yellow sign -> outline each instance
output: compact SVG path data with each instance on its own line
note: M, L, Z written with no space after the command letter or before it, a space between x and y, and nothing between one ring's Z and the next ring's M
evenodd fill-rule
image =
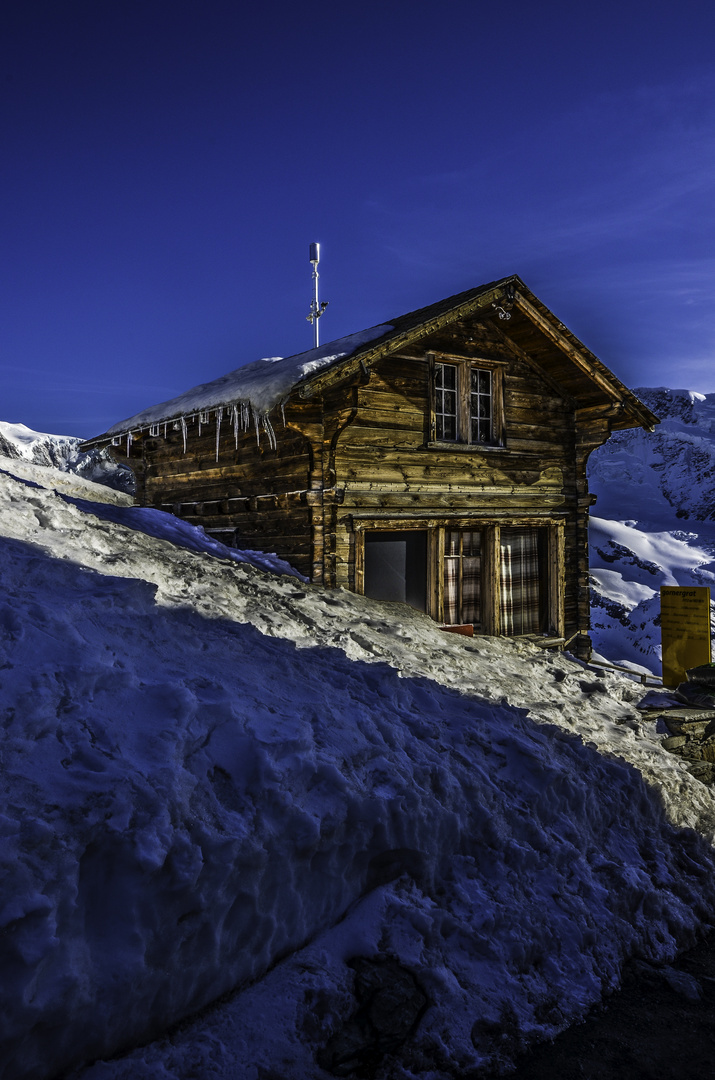
M673 687L686 680L686 670L704 664L711 663L711 642L710 589L706 587L660 587L661 607L662 674L664 686Z

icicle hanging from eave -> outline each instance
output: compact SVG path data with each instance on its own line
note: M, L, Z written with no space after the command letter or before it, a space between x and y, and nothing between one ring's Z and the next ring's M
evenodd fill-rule
M232 404L184 414L169 420L151 422L145 427L126 432L127 457L131 446L137 437L147 432L153 437L160 436L162 425L164 439L168 438L169 424L174 432L181 432L184 455L188 449L188 426L196 421L199 436L204 426L209 426L212 411L216 424L216 460L219 461L221 426L224 416L233 428L235 446L238 450L239 431L248 432L251 427L255 430L257 443L260 447L261 430L265 431L271 449L277 449L277 438L269 414L256 410L248 400L240 400ZM112 445L120 445L124 437L124 433L112 437ZM285 400L280 403L283 426L286 427Z
M266 414L261 414L261 423L268 437L270 449L276 450L277 442L274 430L268 415Z
M219 459L220 433L223 412L223 408L221 407L215 411L216 429L216 463Z

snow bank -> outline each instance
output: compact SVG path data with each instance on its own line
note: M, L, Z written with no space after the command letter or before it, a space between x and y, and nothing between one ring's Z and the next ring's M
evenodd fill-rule
M82 1071L86 1079L199 1076L225 1080L255 1080L270 1073L295 1080L317 1080L355 1013L356 962L387 962L410 976L426 1003L389 1073L432 1080L504 1062L527 1040L551 1036L617 983L625 956L670 957L712 918L714 796L667 753L633 706L640 688L616 676L597 677L563 655L545 655L524 644L443 634L425 617L407 608L313 587L227 559L198 533L193 548L178 545L189 526L150 530L108 491L93 503L88 483L9 460L0 475L0 638L2 894L0 1078L36 1080L159 1036L170 1025L236 987L242 991L198 1027Z

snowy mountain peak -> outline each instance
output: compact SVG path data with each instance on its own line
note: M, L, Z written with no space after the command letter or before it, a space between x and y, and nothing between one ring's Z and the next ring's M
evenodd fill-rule
M0 422L0 456L15 460L21 459L36 465L56 468L64 472L73 473L93 482L132 494L135 486L134 476L128 468L117 463L106 450L92 450L86 453L79 450L82 439L76 437L37 432L22 424Z
M662 420L654 432L632 429L615 432L607 443L593 454L590 461L591 488L598 497L598 515L619 520L637 517L651 528L659 525L670 508L678 520L715 521L715 395L660 388L638 388L638 395ZM624 484L630 491L624 499Z
M66 467L80 443L80 439L69 436L56 435L34 431L25 425L0 422L0 455L15 459L20 458L41 465L51 465L67 471Z
M703 430L712 432L715 428L715 394L704 394L686 389L675 389L664 387L655 388L636 388L635 393L660 419L662 424L674 420L678 420L687 425L699 425Z

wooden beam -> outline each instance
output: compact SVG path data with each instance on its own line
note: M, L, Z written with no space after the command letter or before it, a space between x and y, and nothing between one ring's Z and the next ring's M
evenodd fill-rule
M565 607L564 603L566 587L565 536L563 523L549 529L549 571L550 617L553 622L557 635L565 635Z
M482 616L482 620L485 632L490 635L498 636L501 630L500 580L501 560L501 531L499 523L484 528L484 573L483 577L485 589ZM509 521L510 527L513 522Z
M543 380L557 395L561 399L572 408L576 408L576 401L565 389L562 385L539 365L529 354L513 341L503 329L495 321L492 325L494 330L513 353L539 375Z
M579 349L575 346L521 294L517 290L514 303L547 338L569 357L579 370L587 376L603 390L611 400L622 401L623 396L606 376L594 367Z

